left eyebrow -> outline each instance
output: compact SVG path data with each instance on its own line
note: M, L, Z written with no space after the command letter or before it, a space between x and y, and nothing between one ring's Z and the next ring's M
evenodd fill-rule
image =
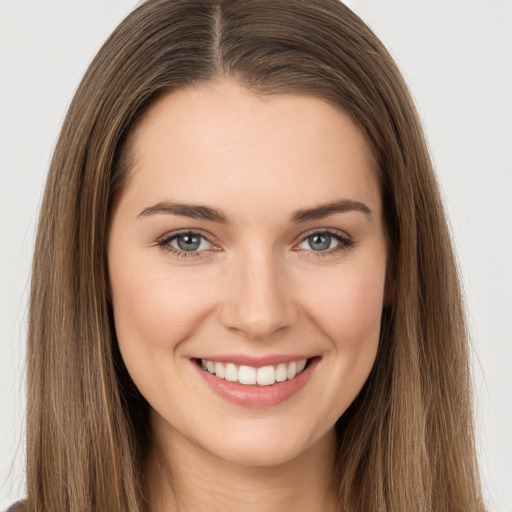
M351 211L358 211L363 213L372 219L372 212L368 206L361 202L345 199L335 201L312 208L298 210L291 216L290 221L293 223L300 223L308 221L321 219L337 213L343 213Z
M145 208L137 217L145 217L157 214L169 214L211 221L223 224L228 224L229 222L225 214L220 210L206 206L200 205L194 205L179 203L173 203L164 201L150 207Z

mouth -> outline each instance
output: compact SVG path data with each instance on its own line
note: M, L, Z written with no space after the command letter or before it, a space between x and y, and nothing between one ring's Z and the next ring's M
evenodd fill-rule
M240 365L230 362L213 361L205 359L196 359L197 364L205 371L229 382L237 382L242 385L247 385L270 386L293 379L303 371L313 358L304 358L286 363L282 363L257 367L256 366Z
M302 357L298 359L285 358L289 360L271 364L266 360L265 365L260 361L250 364L239 364L235 361L226 361L226 358L214 361L210 359L197 358L193 359L194 365L209 388L216 394L222 398L238 405L249 407L266 407L276 405L287 400L298 393L308 382L321 359L321 356L307 357Z

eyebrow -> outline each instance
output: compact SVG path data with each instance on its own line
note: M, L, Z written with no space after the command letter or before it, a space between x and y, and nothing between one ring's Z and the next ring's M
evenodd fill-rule
M308 221L321 219L337 213L343 213L353 211L359 211L371 218L372 217L372 213L369 207L362 202L345 199L335 201L312 208L298 210L292 215L290 220L294 223L300 223Z
M223 224L230 224L229 220L222 210L202 205L193 205L181 203L175 203L164 201L144 209L137 217L146 217L157 214L169 214L210 221ZM355 211L361 212L372 218L372 213L369 207L362 202L345 199L342 199L311 208L298 210L291 215L290 222L297 224L312 220L319 220L334 214Z
M161 202L153 206L145 208L137 217L145 217L157 214L170 214L192 218L211 221L223 224L229 224L228 218L221 210L206 206L198 205L192 205L180 203Z

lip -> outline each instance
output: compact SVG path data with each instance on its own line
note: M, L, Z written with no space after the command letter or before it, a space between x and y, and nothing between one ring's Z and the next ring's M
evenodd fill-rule
M237 405L256 408L263 408L277 405L287 400L298 393L306 385L320 361L320 357L307 358L308 364L302 372L292 379L274 384L270 386L244 385L237 382L231 382L215 376L204 370L192 359L193 365L212 391L222 398ZM297 356L285 356L289 359L263 358L240 358L235 356L227 357L214 357L207 360L218 362L233 362L233 364L246 364L257 367L284 362L298 361Z

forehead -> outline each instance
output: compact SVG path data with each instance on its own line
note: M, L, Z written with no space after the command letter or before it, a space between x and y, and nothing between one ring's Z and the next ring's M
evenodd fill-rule
M247 205L264 197L277 209L299 201L314 203L342 197L379 203L380 197L376 167L369 143L350 116L326 101L312 96L286 95L259 96L233 82L220 82L197 87L184 88L164 95L152 105L137 124L129 139L130 183L125 193L136 192L143 203L172 198L205 202L219 201L232 203L234 197L242 197Z

